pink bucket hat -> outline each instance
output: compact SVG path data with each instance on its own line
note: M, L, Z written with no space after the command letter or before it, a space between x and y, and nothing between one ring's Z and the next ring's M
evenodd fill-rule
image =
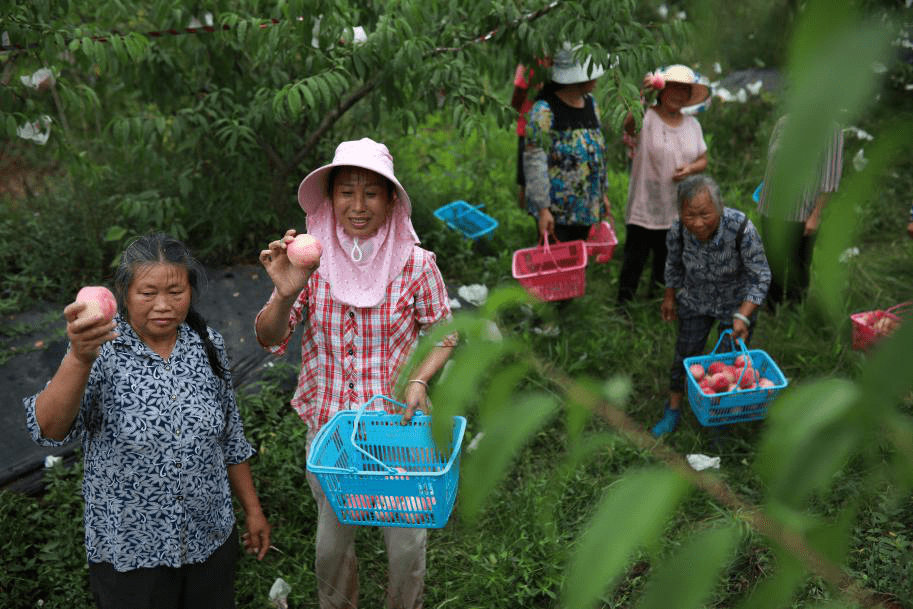
M298 201L305 213L310 214L331 196L328 190L328 178L331 168L341 166L352 166L371 170L389 179L396 188L400 204L405 205L406 215L411 217L411 202L405 190L395 176L393 158L387 147L368 138L363 138L359 140L343 142L337 146L332 163L323 166L309 173L300 184L298 191Z

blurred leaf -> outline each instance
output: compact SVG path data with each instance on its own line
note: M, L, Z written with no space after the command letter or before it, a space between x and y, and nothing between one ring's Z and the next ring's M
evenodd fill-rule
M888 437L896 449L896 453L890 457L890 468L898 488L898 492L905 493L913 489L913 467L909 467L913 460L913 419L907 415L895 412L890 415L885 422Z
M104 236L104 241L109 242L118 242L123 239L127 232L125 228L115 225L111 225L107 230Z
M886 416L892 411L899 400L913 389L913 374L911 374L911 362L913 362L913 323L906 322L900 325L888 338L877 345L871 353L862 374L860 381L866 397L866 407L871 408L880 415Z
M870 161L862 172L854 172L842 179L839 191L834 194L825 211L825 219L815 243L815 254L812 264L816 281L814 294L816 303L822 307L835 325L846 320L847 312L842 304L845 300L844 295L848 280L850 266L840 261L840 254L857 242L856 234L858 230L857 206L870 197L887 169L898 162L905 150L909 150L909 133L913 132L913 121L897 121L881 131L876 141L866 150Z
M670 470L662 469L646 469L631 473L608 489L586 529L582 534L568 568L563 593L563 605L569 609L589 609L617 579L622 573L636 549L653 544L664 529L668 517L684 498L690 487L686 481Z
M515 396L512 403L507 405L492 416L490 425L483 429L484 435L473 451L463 457L459 506L462 517L470 521L475 520L484 503L495 487L505 476L509 466L524 443L556 413L556 402L553 397L540 394Z
M539 520L545 530L556 539L560 537L561 533L558 529L561 518L557 511L562 504L561 499L566 490L568 481L572 479L588 459L596 457L599 453L603 453L602 458L607 454L611 457L611 451L614 446L623 441L617 435L610 433L595 433L581 436L573 441L567 451L567 455L551 475L551 481L547 486L541 497Z
M808 383L783 392L770 408L767 429L757 459L758 470L766 480L771 498L792 505L799 505L812 493L829 485L833 476L844 464L864 432L853 415L853 408L860 396L859 388L850 381L835 379Z
M782 505L768 505L768 515L798 534L798 537L823 556L839 565L845 560L849 538L857 511L856 501L850 501L849 505L838 514L834 522L828 522L801 509L794 510ZM792 600L796 590L809 573L799 555L770 539L775 558L773 574L762 581L738 607L738 609L763 609L786 608L794 606Z
M790 40L790 53L789 62L793 71L801 70L812 60L816 57L822 47L833 35L838 34L851 25L856 16L852 2L848 0L813 0L806 3L798 23Z
M792 203L800 200L806 188L816 188L819 167L834 129L848 121L854 121L864 107L871 103L879 78L872 68L874 63L887 60L890 53L890 33L883 24L865 22L859 25L821 34L818 44L801 65L790 67L790 93L786 106L786 114L790 117L782 133L770 180L771 217L790 218ZM843 290L845 276L842 271L835 274L819 274L817 278L826 297L823 301L833 322L839 321L844 313L839 309L843 299L835 296ZM774 263L788 253L786 234L779 233L772 236L773 245L767 253ZM853 224L844 220L828 228L852 235ZM826 27L813 22L808 28ZM834 78L833 74L840 74L842 78ZM844 209L843 217L850 213Z
M674 555L657 567L646 586L642 600L639 605L640 609L668 609L671 599L675 599L675 609L701 609L720 582L719 574L732 558L739 536L738 528L731 526L724 526L696 533L686 540Z
M792 599L796 589L806 576L806 571L797 558L788 553L777 552L773 574L762 581L753 589L748 597L738 605L738 609L785 609L792 606Z

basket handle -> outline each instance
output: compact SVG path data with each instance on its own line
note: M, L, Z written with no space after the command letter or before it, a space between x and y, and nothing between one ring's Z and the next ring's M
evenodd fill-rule
M547 233L543 232L540 238L539 245L543 250L549 257L554 264L557 270L561 268L554 255L551 251L549 245L549 240L547 237Z
M719 338L714 348L711 352L711 354L716 354L723 340L727 336L731 336L732 332L732 329L726 329L721 333ZM735 340L736 345L744 356L748 357L750 362L750 355L744 342L740 337Z
M486 204L479 204L477 205L470 206L455 214L454 219L461 217L466 214L472 211L482 209Z
M893 316L898 317L897 311L903 310L913 305L913 301L906 301L885 309L885 313Z
M385 400L394 404L404 410L408 408L406 405L382 394L378 394L373 396L360 406L353 425L353 429L350 440L353 447L364 455L384 468L391 474L399 473L395 469L387 465L360 447L355 441L355 437L358 432L359 424L360 420L364 414L368 405L379 399ZM417 410L414 416L424 416L424 413ZM370 416L386 414L382 411Z
M752 369L754 369L754 363L742 338L737 338L734 342L741 352L741 354L751 365ZM716 354L719 347L723 340L727 336L731 336L732 333L732 329L727 329L722 332L711 354ZM743 368L743 369L736 382L740 384L747 368L747 366Z

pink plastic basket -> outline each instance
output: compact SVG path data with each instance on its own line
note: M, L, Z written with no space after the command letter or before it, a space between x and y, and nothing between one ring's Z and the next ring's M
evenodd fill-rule
M852 342L852 348L861 351L866 351L879 341L887 336L904 320L913 317L913 301L908 301L883 310L877 310L855 313L850 316L853 325Z
M580 240L554 243L550 245L543 239L538 246L518 250L513 253L512 274L531 295L545 301L564 300L581 296L585 291L587 252L585 241Z
M601 221L592 226L587 237L586 243L588 259L592 259L599 263L605 263L611 260L618 242L617 237L612 224L607 221Z

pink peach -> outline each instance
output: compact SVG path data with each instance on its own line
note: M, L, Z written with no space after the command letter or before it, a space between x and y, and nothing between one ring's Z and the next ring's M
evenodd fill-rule
M85 286L78 291L75 301L87 304L82 312L78 315L77 319L80 320L96 316L100 314L107 323L115 316L117 308L116 300L113 294L107 287L101 286Z
M295 266L302 267L309 267L314 265L320 258L322 254L322 246L318 240L310 234L297 234L294 240L288 243L286 251L290 260Z

